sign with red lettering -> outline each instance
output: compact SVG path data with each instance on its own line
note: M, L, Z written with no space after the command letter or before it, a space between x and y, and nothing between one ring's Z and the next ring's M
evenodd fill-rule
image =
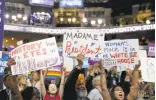
M26 73L31 71L38 70L55 66L60 64L60 59L57 46L56 43L55 37L50 38L46 39L45 39L29 43L22 45L16 48L10 52L11 57L15 59L16 63L17 64L11 67L12 73L13 75L22 74Z
M69 56L73 56L75 57L76 55L80 53L85 54L85 57L98 58L102 58L103 56L103 46L105 34L100 32L101 31L95 30L95 31L87 29L69 29L71 30L67 30L64 35L63 46L63 55L67 57Z
M142 77L145 82L155 82L155 58L142 58L141 61L141 71Z
M104 56L103 54L104 60L104 66L108 68L110 68L114 66L125 65L123 66L127 65L126 66L134 64L139 54L138 55L139 48L138 39L130 39L126 40L121 40L105 41L104 44Z

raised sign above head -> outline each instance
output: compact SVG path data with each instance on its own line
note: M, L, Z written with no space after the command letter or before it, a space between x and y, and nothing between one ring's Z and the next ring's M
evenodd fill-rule
M98 31L93 31L85 29L72 29L70 30L65 32L63 42L63 55L66 56L72 56L76 57L78 55L76 54L82 53L87 57L97 58L101 58L104 56L102 55L103 51L102 49L103 49L102 45L104 41L105 34Z

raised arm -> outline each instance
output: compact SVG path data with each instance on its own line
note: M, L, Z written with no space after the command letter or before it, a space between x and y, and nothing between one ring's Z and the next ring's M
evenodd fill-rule
M91 64L88 68L87 74L88 72L88 74L86 78L86 84L87 92L89 93L93 88L92 82L94 74L94 69L92 65Z
M40 81L41 89L41 93L43 97L44 98L46 94L46 90L44 82L44 76L42 70L40 70Z
M43 78L45 81L46 76L48 72L48 68L46 68L45 72L44 70Z
M135 67L132 74L132 85L130 91L130 92L127 97L128 100L134 100L134 99L137 95L137 91L139 84L138 79L139 81L139 68L141 65L140 61L139 60L139 64L135 65Z
M15 75L10 77L12 78L10 79L11 81L11 87L10 85L11 89L12 99L15 100L23 100L23 99L20 92L19 92L17 80L17 77ZM4 73L6 74L10 74L11 76L11 66L16 64L15 60L11 58L10 58L7 63L8 67L6 69L5 67Z
M106 75L104 68L102 69L101 70L101 79L102 91L102 95L104 100L111 100L109 92L107 88Z
M73 95L75 95L74 90L75 92L76 79L77 81L78 76L81 72L82 67L83 63L84 56L80 54L80 55L77 56L78 66L77 64L76 68L73 69L70 74L65 84L64 89L63 96L63 100L68 100L72 98L68 96Z
M60 85L59 92L60 97L63 98L64 87L65 83L65 74L66 70L67 69L63 68L62 69L61 81Z

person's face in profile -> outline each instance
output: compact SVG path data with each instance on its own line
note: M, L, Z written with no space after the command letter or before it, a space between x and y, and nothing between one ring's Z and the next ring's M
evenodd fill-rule
M6 87L7 88L11 88L12 81L11 80L11 76L8 76L4 82L4 84Z
M26 77L22 77L19 81L19 84L23 85L27 85L27 78Z

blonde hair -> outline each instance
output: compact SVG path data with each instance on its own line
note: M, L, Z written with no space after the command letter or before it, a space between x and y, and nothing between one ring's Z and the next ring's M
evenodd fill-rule
M27 80L27 76L25 75L24 75L20 74L22 75L18 75L17 79L18 85L19 83L22 78L26 78Z
M101 78L99 74L98 76L94 77L92 81L92 84L95 88L98 84L97 83L97 81L100 81L100 77Z

